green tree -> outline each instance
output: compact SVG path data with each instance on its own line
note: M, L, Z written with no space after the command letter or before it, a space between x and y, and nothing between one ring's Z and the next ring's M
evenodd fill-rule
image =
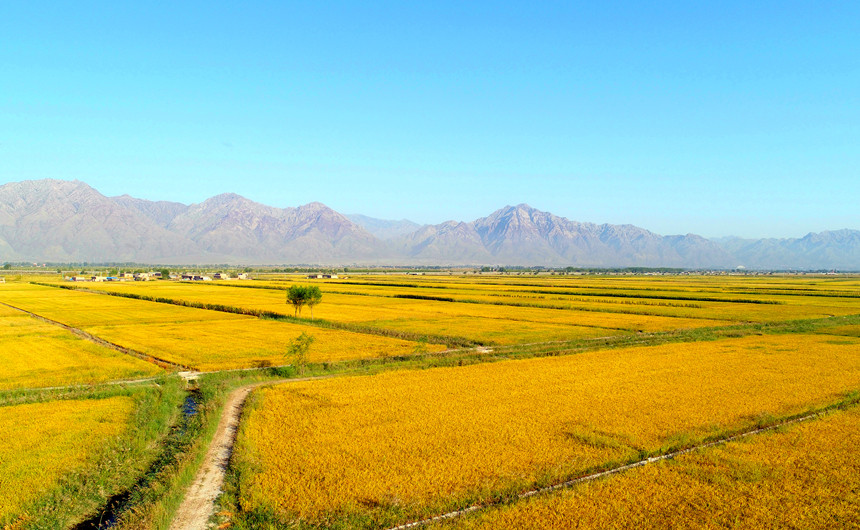
M294 316L298 316L300 314L302 307L306 304L307 298L306 286L294 285L288 288L286 298L287 303L294 306Z
M161 269L161 279L163 280L167 280L169 279L170 271L167 269Z
M294 306L294 316L299 316L303 307L307 305L311 307L311 316L313 319L313 307L321 302L322 296L321 290L316 286L308 286L294 285L289 287L286 297L287 303Z
M307 296L306 303L311 311L311 319L314 320L313 311L314 306L320 303L322 299L322 292L318 286L307 286Z
M311 345L315 339L312 335L302 332L299 336L292 340L285 355L292 358L294 366L296 366L299 375L304 375L307 364L307 356Z
M3 265L3 269L6 270L11 270L12 265L10 263L6 263Z

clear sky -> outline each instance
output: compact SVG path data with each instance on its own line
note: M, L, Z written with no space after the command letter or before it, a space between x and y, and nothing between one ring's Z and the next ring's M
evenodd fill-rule
M796 1L644 2L401 2L86 2L0 1L0 183L43 178L80 179L105 194L193 203L225 191L281 208L318 200L341 212L428 223L477 219L507 204L524 203L578 221L636 224L661 234L696 233L706 236L793 237L827 229L860 228L860 2Z

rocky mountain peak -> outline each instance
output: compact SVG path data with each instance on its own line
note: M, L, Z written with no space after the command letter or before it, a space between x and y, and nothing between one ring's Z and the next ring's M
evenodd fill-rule
M524 203L505 207L472 222L452 221L422 227L408 221L394 222L359 216L347 217L321 203L313 202L293 208L278 208L258 203L234 193L222 193L197 204L145 200L123 195L109 199L83 182L46 179L0 185L0 261L22 260L55 261L134 261L159 263L220 262L249 263L330 264L534 265L611 267L626 266L731 268L743 263L748 268L817 268L860 269L860 230L842 230L808 234L802 238L747 240L732 237L713 242L694 234L662 236L633 225L596 224L569 220L534 208ZM361 226L390 234L384 243Z

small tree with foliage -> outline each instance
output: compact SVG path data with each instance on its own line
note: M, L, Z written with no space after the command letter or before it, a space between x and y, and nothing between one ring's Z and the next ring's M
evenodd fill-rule
M322 294L318 286L308 286L294 285L289 287L286 297L287 303L294 306L294 316L300 316L302 308L306 305L310 305L313 319L313 307L321 302Z
M312 335L302 332L299 336L291 341L287 351L286 355L292 358L294 366L296 366L299 375L304 375L307 364L307 355L311 345L315 339Z
M288 288L286 295L286 302L294 306L294 316L298 317L302 308L306 303L307 297L306 286L294 285Z
M306 303L311 311L311 319L314 320L313 311L314 306L321 302L322 296L322 292L318 286L308 286L307 289L307 296Z

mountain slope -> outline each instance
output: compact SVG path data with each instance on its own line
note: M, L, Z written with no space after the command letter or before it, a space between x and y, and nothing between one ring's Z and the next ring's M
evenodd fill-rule
M296 208L281 209L260 204L235 194L222 194L190 207L172 220L166 228L194 241L205 251L231 261L266 263L345 263L385 257L387 251L384 244L340 214L320 203L312 203Z
M520 204L516 206L508 206L471 223L457 223L451 222L425 227L399 240L398 250L410 256L429 259L433 256L459 264L491 263L513 265L529 265L538 264L560 266L612 267L617 266L723 267L732 264L731 256L714 243L695 235L677 236L661 236L635 226L585 223L576 222Z
M77 181L41 180L7 184L0 187L0 239L10 248L16 258L55 261L165 261L177 256L199 256L199 251L194 243L166 230L140 214L105 197L84 183Z
M712 268L821 269L860 270L860 230L843 230L808 234L802 238L749 240L730 237L712 241L693 234L662 236L636 226L577 222L523 205L507 206L473 222L452 222L417 227L408 221L386 221L363 216L352 216L381 235L395 235L383 241L358 224L318 202L292 208L278 208L257 203L235 194L222 194L192 206L168 201L147 201L126 195L109 198L80 181L40 180L0 185L0 261L129 261L162 263L354 264L475 265L530 265L600 267L630 266Z
M735 257L738 265L742 265L748 268L785 269L827 269L860 270L860 231L844 229L808 234L801 238L776 239L772 238L762 239L722 238L716 241L724 250Z
M422 226L406 219L396 220L391 220L379 219L359 214L347 214L346 216L349 220L363 228L371 234L381 240L388 240L407 235L414 232Z
M166 227L179 215L187 210L190 207L181 203L166 201L151 201L134 198L128 195L119 196L110 198L116 203L129 209L134 210L153 221L161 227Z

